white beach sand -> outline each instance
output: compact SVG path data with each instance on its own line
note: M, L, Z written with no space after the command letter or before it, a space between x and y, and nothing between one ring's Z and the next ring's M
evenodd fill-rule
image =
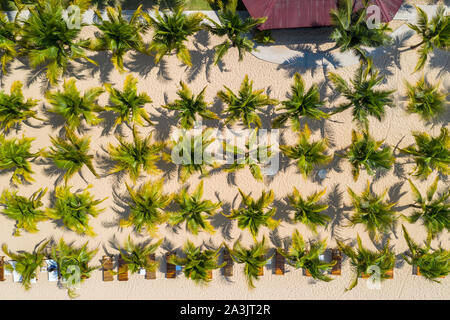
M213 280L208 287L199 287L181 275L175 280L165 279L165 266L163 261L156 280L148 281L141 276L133 275L128 282L102 282L102 271L95 271L78 292L81 299L448 299L450 295L450 281L448 277L438 284L427 281L423 278L412 275L412 267L398 257L394 280L383 281L381 290L368 289L364 279L352 291L344 292L353 277L348 261L344 260L342 275L329 283L315 282L303 275L301 270L293 270L282 276L272 275L272 270L265 270L265 274L256 284L256 289L249 291L240 267L235 265L235 275L231 281L226 280L218 270L214 272ZM146 91L154 101L145 108L152 114L155 127L139 128L142 135L154 130L154 138L167 139L176 122L176 116L161 109L160 105L173 100L180 80L186 81L195 94L207 84L206 99L212 102L217 92L225 85L236 91L246 73L254 83L254 88L267 88L273 98L283 100L289 90L294 72L299 71L308 85L324 82L324 69L302 70L281 68L277 65L265 62L247 54L242 62L238 62L237 52L233 50L225 57L223 71L212 65L212 47L221 40L212 37L206 45L205 32L200 32L197 40L190 41L194 68L183 67L174 56L164 59L161 66L154 66L151 57L137 55L134 63L130 55L126 60L126 65L139 80L138 87L140 91ZM263 183L256 182L248 170L238 171L233 182L225 171L216 171L204 180L205 198L217 201L217 197L223 202L226 213L240 205L237 187L257 198L262 191L272 189L275 193L278 210L275 219L287 218L285 198L295 187L306 195L327 187L326 198L330 206L328 213L333 219L326 230L319 229L319 237L328 239L329 247L335 247L336 235L347 241L355 241L358 232L367 248L375 248L363 227L343 227L348 221L343 217L351 212L342 208L350 206L347 186L360 193L365 187L369 177L363 170L358 181L353 181L349 163L336 157L326 179L321 183L314 177L304 181L293 162L287 163L283 156L281 171ZM7 243L11 250L32 250L37 243L47 238L61 239L81 244L89 240L89 248L100 248L94 263L98 265L105 252L117 254L108 243L116 239L121 245L130 233L138 242L149 238L145 235L137 235L129 228L120 230L116 224L121 215L114 211L120 210L112 193L113 189L118 195L126 193L124 182L111 175L97 180L89 171L82 169L83 176L93 187L90 191L97 198L110 197L100 206L106 208L105 212L90 222L98 236L94 238L82 237L49 221L38 224L39 232L35 234L23 232L21 237L12 237L15 222L0 214L0 243ZM438 134L442 123L425 125L416 115L407 115L402 104L399 100L397 106L387 110L387 115L382 123L371 118L370 125L372 135L392 146L405 147L414 142L411 130L425 131L434 135ZM184 226L174 231L171 227L162 226L159 234L167 240L156 256L161 260L168 247L180 248L188 238L199 246L202 242L218 245L225 240L231 245L240 235L245 245L253 243L248 232L237 228L236 221L232 221L229 236L226 231L231 225L223 216L212 219L218 231L212 236L203 232L196 237L185 231ZM82 90L108 82L121 89L127 73L121 74L114 69L105 53L91 55L99 62L100 68L83 64L75 64L74 75L78 77L77 86ZM398 90L395 94L398 100L405 94L403 80L416 81L422 74L412 74L417 58L416 53L410 51L400 55L396 66L390 57L376 60L376 66L389 75L383 87ZM309 122L315 138L325 135L331 142L330 152L338 152L351 143L351 130L356 127L349 110L323 122ZM47 273L40 273L38 282L27 292L9 277L6 282L0 283L0 299L68 299L66 291L47 281ZM400 208L411 203L412 199L407 179L413 164L399 165L409 160L403 157L397 159L396 168L373 180L374 191L381 192L388 187L399 186L397 192L390 192L391 200L397 201ZM434 67L426 66L425 73L431 82L441 81L443 91L448 91L450 84L448 68L449 55L438 52L430 58ZM45 198L46 206L57 176L50 176L45 172L46 166L35 163L33 167L36 183L20 187L20 194L29 195L40 187L49 187L49 192ZM22 130L9 135L36 137L33 148L47 148L50 144L49 135L56 135L60 130L49 125L38 129L22 124ZM403 222L414 239L419 242L426 238L425 228L419 223L414 225L400 221L395 233L391 234L391 242L397 255L404 252L406 247L400 225ZM260 237L265 234L272 248L283 238L290 236L296 227L306 239L318 238L302 225L283 222L274 234L263 228ZM97 156L96 168L103 174L98 161L105 153L101 148L116 140L112 133L102 135L103 126L91 127L87 132L92 138L91 149ZM16 60L9 75L3 78L2 87L8 91L14 79L28 83L33 72ZM24 96L42 100L39 109L45 103L40 78L24 86ZM182 187L176 172L165 169L167 174L165 188L166 192L178 192ZM274 107L262 109L263 128L270 128L269 123L275 116ZM86 188L87 184L78 174L70 180L73 190ZM283 143L294 144L297 136L287 128L282 130ZM434 247L440 244L448 249L450 244L448 231L432 242ZM347 79L351 78L357 66L341 68L335 71ZM314 40L316 30L297 30L298 37ZM423 192L437 174L433 173L425 182L414 181ZM194 175L185 183L192 191L199 182L198 175ZM10 175L0 174L1 189L8 188ZM214 99L214 110L223 117L223 104ZM328 82L323 88L329 100L334 92ZM91 35L94 28L89 26L83 30L83 36ZM342 98L326 104L328 109L342 102ZM100 104L105 106L108 97L106 93L101 96ZM448 181L441 181L439 191L448 188ZM148 176L139 180L139 185L148 179L159 178ZM415 36L408 41L410 45L419 42ZM131 131L123 125L124 134L129 137ZM443 123L448 126L448 112ZM31 120L32 125L38 125L39 121ZM283 30L273 34L281 37ZM402 212L408 214L412 211L408 209Z

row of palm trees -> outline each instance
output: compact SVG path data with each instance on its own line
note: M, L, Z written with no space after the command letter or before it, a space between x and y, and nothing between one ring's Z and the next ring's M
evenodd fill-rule
M232 47L239 51L239 60L242 60L245 53L254 50L254 43L244 35L251 31L258 25L265 22L266 18L249 18L242 20L236 11L237 1L232 0L218 11L219 23L199 13L184 15L182 6L178 6L171 11L163 12L155 11L154 15L142 11L141 5L129 19L123 16L122 8L106 7L106 20L97 9L95 13L98 21L95 25L100 33L93 39L80 39L79 35L84 24L75 27L71 22L75 17L64 18L63 10L70 5L78 5L82 15L90 6L90 1L82 0L37 0L25 5L19 0L15 0L19 12L27 8L31 13L27 19L17 18L10 23L4 13L0 14L1 61L3 72L7 71L7 65L19 55L27 56L30 66L46 68L49 82L54 85L62 75L66 73L70 62L76 60L85 60L91 63L97 64L87 56L86 50L107 51L111 54L111 61L119 71L125 72L123 58L127 52L133 51L152 56L157 64L164 56L174 54L186 65L192 65L189 51L186 44L189 37L201 30L206 30L215 35L226 38L223 43L216 46L214 61L216 65ZM390 44L392 40L387 33L390 29L384 24L374 28L367 26L367 8L353 12L353 0L341 0L339 8L330 12L335 29L331 37L342 52L352 50L364 60L368 57L364 47L376 47ZM419 48L419 61L416 67L416 71L423 68L430 53L436 48L447 50L449 46L449 17L445 15L445 8L440 6L435 16L431 20L422 9L417 8L419 19L416 25L408 24L422 39L420 43L412 48ZM153 30L152 41L147 45L143 40L143 36L149 29ZM206 19L209 23L205 24L201 22Z
M22 278L22 285L26 290L30 289L32 279L36 279L39 268L43 266L46 257L52 259L57 263L59 280L68 290L69 297L73 298L77 296L76 289L82 282L91 277L93 271L97 270L101 266L93 266L92 261L99 249L89 250L87 242L79 248L67 243L62 239L57 243L46 241L41 244L32 252L21 251L17 253L11 252L5 243L2 247L4 253L16 262L15 267L9 264L4 265L11 271L15 270ZM263 237L261 241L257 241L249 247L245 247L237 239L231 249L225 242L217 248L205 248L195 245L188 240L184 246L182 256L178 256L173 253L167 258L167 262L183 267L183 272L187 278L198 284L206 284L211 281L210 272L225 266L227 262L219 263L218 259L222 245L229 252L231 257L236 263L244 265L244 272L249 288L255 288L255 282L261 275L260 271L274 255ZM342 242L337 242L339 249L349 258L354 274L353 279L346 291L354 288L357 284L360 277L376 276L379 282L393 277L389 274L394 270L396 258L395 253L388 243L376 251L370 250L364 247L358 234L356 248ZM326 262L321 257L327 249L327 240L318 240L307 243L296 229L287 248L277 247L276 250L285 258L287 263L296 269L303 269L315 280L328 282L334 280L326 274L333 268L337 261ZM417 273L429 280L440 283L439 279L450 274L450 251L441 248L431 249L431 237L427 240L424 246L417 244L409 235L407 231L403 225L403 231L409 250L402 254L404 261L417 268ZM148 256L155 253L163 241L134 243L129 236L124 245L116 248L131 274L139 273L141 269L156 271L161 263L157 260L151 261ZM372 274L373 265L379 268L376 275ZM74 277L74 269L79 273Z
M203 199L203 180L191 194L186 187L176 194L167 194L163 192L164 179L156 181L149 181L134 189L126 184L128 193L123 201L128 210L128 216L120 221L120 227L132 227L137 233L146 233L154 237L158 237L158 228L166 223L172 226L185 226L187 231L196 236L200 232L216 233L209 220L219 213L232 220L237 220L238 229L248 230L255 240L262 226L274 230L279 226L281 221L273 218L277 210L273 204L275 195L272 190L262 192L261 196L256 199L238 189L242 199L240 207L227 214L221 210L222 203ZM369 181L366 188L361 194L357 194L349 187L348 191L352 202L352 215L348 218L349 222L347 226L363 225L371 237L378 242L396 228L397 221L401 218L411 223L421 221L431 238L435 238L445 230L449 231L450 205L448 201L450 194L448 188L440 194L437 193L438 185L437 177L427 191L425 197L409 179L410 186L414 196L414 202L408 206L415 210L408 216L401 214L396 207L396 203L384 200L387 190L380 194L373 192ZM21 230L33 233L38 232L37 223L50 219L61 222L66 228L81 235L96 236L88 221L105 211L98 206L106 199L96 199L89 191L90 186L81 191L75 191L69 186L57 186L54 192L53 202L49 208L44 209L42 200L48 189L39 189L29 197L19 194L17 190L4 190L0 197L0 203L3 207L1 213L16 222L15 236L19 236ZM325 195L326 189L306 196L294 188L292 194L285 199L288 206L286 214L292 222L303 224L316 234L319 227L326 227L331 218L325 214L328 206L321 198ZM167 211L172 203L178 208L174 211Z

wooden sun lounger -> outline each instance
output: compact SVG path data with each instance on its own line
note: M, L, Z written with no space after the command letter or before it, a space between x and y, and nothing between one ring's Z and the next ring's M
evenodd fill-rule
M285 257L282 255L277 251L276 250L275 257L275 274L278 275L284 275L285 271Z
M336 263L333 267L331 271L331 274L334 275L341 275L341 267L342 257L341 253L339 249L332 249L331 254L332 261L336 261Z
M224 257L223 255L224 260L227 264L224 267L224 276L227 277L232 277L233 275L233 261L230 254L228 250L224 250Z
M145 279L147 280L151 280L156 279L156 272L154 271L146 270ZM155 254L150 254L147 258L148 262L153 263L155 262Z
M0 281L5 281L4 272L4 257L2 257L4 256L0 257Z
M389 277L386 279L393 279L394 277L394 269L392 269L388 271L387 270L386 275Z
M171 251L170 253L166 253L166 278L171 279L175 279L176 277L176 265L172 264L168 262L170 256L174 254Z
M118 280L121 281L127 281L129 280L128 273L128 266L122 258L120 255L119 259L118 268Z
M260 267L258 270L258 276L263 276L264 274L264 267Z
M113 265L112 258L109 256L104 255L102 259L103 279L104 282L109 282L114 280L113 273Z
M420 276L422 275L420 271L420 268L417 266L415 266L415 271L416 271L415 275ZM440 278L445 278L445 276L441 276Z
M212 280L212 270L208 270L207 272L207 276L209 280Z

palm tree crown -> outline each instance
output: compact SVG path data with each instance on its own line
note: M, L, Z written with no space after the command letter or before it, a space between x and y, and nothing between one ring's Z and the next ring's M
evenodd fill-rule
M147 243L143 243L137 244L132 241L130 235L124 245L125 246L120 248L120 254L122 258L128 266L128 268L132 274L138 273L143 268L149 271L154 271L158 268L159 264L158 262L149 260L149 255L155 253L161 244L163 239L160 240L153 244Z

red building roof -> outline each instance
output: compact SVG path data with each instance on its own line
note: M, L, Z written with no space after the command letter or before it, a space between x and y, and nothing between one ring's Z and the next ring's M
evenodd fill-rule
M330 10L337 7L338 0L243 0L244 4L252 17L268 17L267 21L259 27L261 30L268 29L291 28L304 27L327 26L331 26ZM373 4L379 5L382 17L382 21L387 22L393 19L403 0L372 0ZM362 0L356 0L355 9L356 10L362 7Z

